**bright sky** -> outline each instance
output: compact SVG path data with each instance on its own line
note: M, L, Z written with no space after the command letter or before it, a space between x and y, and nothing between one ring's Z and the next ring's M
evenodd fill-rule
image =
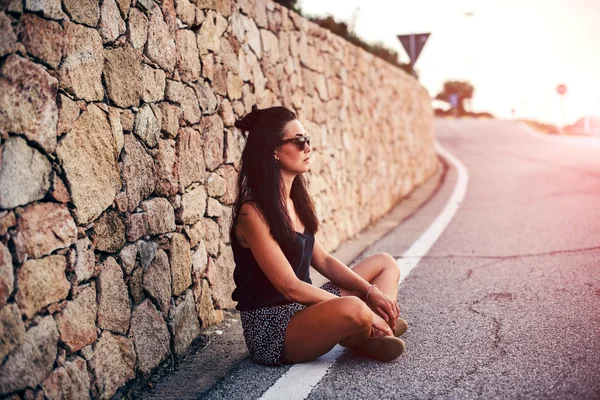
M600 0L328 0L299 0L299 4L305 14L323 16L330 14L337 20L351 23L355 14L355 33L368 42L380 41L400 54L401 61L408 62L408 57L396 36L400 34L432 32L416 64L421 83L433 98L441 89L445 80L468 80L476 86L473 104L474 111L489 111L501 118L511 118L511 109L515 108L517 117L530 118L557 124L561 123L561 107L556 88L559 83L564 83L568 90L564 98L565 124L572 123L583 115L600 114ZM465 11L475 13L470 17L464 16Z

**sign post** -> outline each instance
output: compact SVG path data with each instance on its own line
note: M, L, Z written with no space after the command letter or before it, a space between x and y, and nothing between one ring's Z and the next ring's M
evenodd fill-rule
M565 84L559 84L556 89L560 97L561 111L561 125L559 129L559 133L563 133L563 128L565 124L565 113L564 100L564 96L567 92L567 88Z
M459 115L458 113L459 113L458 109L459 99L458 95L456 93L453 93L449 94L449 101L451 106L452 114L456 117L460 116Z

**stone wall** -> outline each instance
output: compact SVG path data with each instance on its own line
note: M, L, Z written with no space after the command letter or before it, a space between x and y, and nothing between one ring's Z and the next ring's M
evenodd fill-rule
M224 310L234 306L231 300L233 260L227 237L243 135L232 124L256 103L261 108L281 104L296 111L314 143L309 183L322 224L320 239L330 251L387 212L396 202L431 174L436 167L430 98L412 77L277 5L263 0L3 0L0 4L0 372L0 395L57 398L109 398L131 379L146 375L165 360L182 355L202 328L221 321Z

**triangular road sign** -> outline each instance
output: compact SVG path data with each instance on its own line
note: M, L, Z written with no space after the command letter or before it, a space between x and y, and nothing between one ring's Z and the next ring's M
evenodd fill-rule
M398 35L398 39L399 39L410 58L411 65L414 66L427 40L431 33L423 33L419 34Z

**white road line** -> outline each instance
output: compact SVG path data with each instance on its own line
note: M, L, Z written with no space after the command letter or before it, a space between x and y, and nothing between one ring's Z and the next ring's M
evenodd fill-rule
M468 185L469 177L467 170L461 162L449 152L436 143L436 149L439 154L452 164L458 173L457 182L443 210L429 227L397 261L401 270L400 284L418 264L423 256L425 256L453 218L464 199Z
M401 270L400 283L404 280L426 254L436 241L454 216L465 196L469 177L466 169L462 163L437 143L436 150L458 170L458 177L456 185L450 197L443 210L429 227L419 238L397 261ZM331 351L315 360L310 362L294 365L283 375L261 396L259 400L301 400L306 399L314 388L345 350L342 346L336 345Z
M297 364L293 366L283 375L259 398L262 400L301 400L307 398L311 391L320 381L335 362L339 356L341 356L346 349L337 344L331 351L315 360L307 363Z

